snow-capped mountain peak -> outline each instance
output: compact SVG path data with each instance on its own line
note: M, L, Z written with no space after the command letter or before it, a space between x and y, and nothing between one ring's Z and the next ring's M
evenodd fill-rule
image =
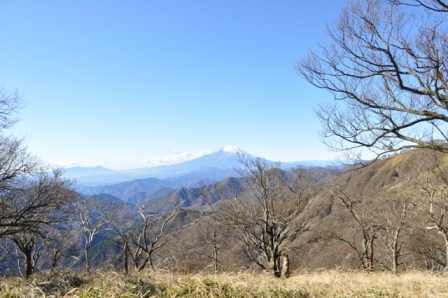
M229 153L237 153L241 151L236 147L231 145L227 145L221 149L221 151Z

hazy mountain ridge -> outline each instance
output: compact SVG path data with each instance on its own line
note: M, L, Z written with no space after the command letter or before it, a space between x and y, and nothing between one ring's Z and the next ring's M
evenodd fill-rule
M185 186L189 183L203 179L208 179L210 183L218 181L228 177L239 177L234 169L241 166L239 159L238 154L242 154L252 158L255 157L233 146L225 146L219 150L192 160L177 164L159 166L130 170L122 170L120 171L108 169L103 167L87 168L78 167L65 169L64 177L74 179L79 189L82 193L93 194L93 188L86 188L86 186L102 186L115 184L138 179L154 178L164 180L163 186L175 188ZM331 161L298 161L282 163L282 169L288 169L299 166L309 167L310 166L327 166L331 164ZM172 182L177 179L177 183L169 184L168 180ZM273 163L274 161L265 161Z
M232 176L237 177L237 173L232 169L225 169L221 170L213 169L205 169L203 173L193 173L183 176L164 179L151 178L141 179L137 179L130 181L110 185L100 186L87 186L77 185L77 191L85 195L104 194L110 194L125 201L133 201L136 199L131 196L143 193L148 194L159 189L175 189L183 187L191 188L194 187L198 187L210 184Z
M240 176L235 169L241 167L239 155L244 155L250 158L255 157L233 146L226 146L215 152L184 163L168 166L157 167L152 169L159 173L171 171L171 176L167 178L161 178L153 177L142 179L136 179L115 184L92 186L83 185L81 184L77 186L77 190L84 195L105 194L109 194L119 198L126 202L138 204L146 200L151 200L156 198L160 195L171 195L176 192L178 188L198 188L216 183L230 177L237 178ZM300 165L306 167L316 163L314 160L307 162L293 162L282 164L283 170L289 170ZM275 162L262 159L268 163L275 163ZM99 167L96 171L102 173ZM141 169L142 173L148 169ZM157 192L160 188L163 192ZM93 177L90 175L85 178ZM79 173L79 168L76 173ZM330 162L323 162L327 164Z
M68 177L73 178L92 175L109 174L116 172L115 170L109 169L102 166L91 167L87 167L75 166L76 167L64 168L64 175Z

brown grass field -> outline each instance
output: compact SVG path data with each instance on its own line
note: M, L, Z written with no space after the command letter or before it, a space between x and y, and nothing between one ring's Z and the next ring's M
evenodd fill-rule
M89 275L76 275L65 273L50 277L44 274L37 274L28 280L17 278L10 278L0 279L0 297L300 297L428 297L448 297L448 278L440 274L431 274L427 272L411 272L395 275L388 273L341 272L333 270L331 271L310 272L294 275L286 280L278 279L266 274L246 274L242 273L210 275L182 275L163 272L146 272L127 276L114 272L95 272Z

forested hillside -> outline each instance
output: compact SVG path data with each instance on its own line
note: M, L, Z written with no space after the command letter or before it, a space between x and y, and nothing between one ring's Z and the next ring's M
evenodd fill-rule
M430 151L415 150L377 161L366 167L355 170L347 168L341 173L316 169L307 173L312 176L313 185L311 195L290 225L289 229L301 228L288 241L278 245L281 253L289 255L292 270L307 268L331 268L381 270L397 272L412 269L441 270L445 267L446 249L443 231L446 199L444 192L446 187L444 179L448 164L443 154L436 154ZM202 220L179 236L174 243L165 250L159 252L161 267L190 272L212 270L215 260L212 256L219 255L220 270L269 270L268 265L250 261L252 254L260 258L264 254L244 241L246 235L256 235L257 228L245 235L236 224L243 224L236 220L230 221L219 213L228 211L225 198L225 197L208 207L216 213L205 216ZM249 199L256 194L250 192L238 195ZM234 193L226 199L235 202ZM248 208L241 202L241 208ZM208 193L202 192L206 198Z
M448 170L448 161L443 154L421 149L407 152L383 159L361 168L348 167L341 169L319 168L301 169L285 172L261 160L241 157L244 167L241 178L231 178L199 188L184 188L146 200L136 205L124 202L110 195L96 195L90 198L79 197L70 209L59 233L63 240L56 245L35 235L35 242L29 248L34 272L50 269L76 268L80 270L97 268L119 270L139 270L152 267L185 273L243 271L251 272L270 271L280 274L282 256L288 255L290 271L324 268L361 269L399 272L412 269L443 270L446 260L445 228L446 184L445 176ZM19 275L27 255L13 253L16 243L5 237L3 243L4 259L1 264L3 274Z

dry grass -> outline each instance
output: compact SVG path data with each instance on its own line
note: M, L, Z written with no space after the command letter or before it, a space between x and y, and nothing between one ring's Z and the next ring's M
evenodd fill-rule
M390 166L394 166L401 162L402 162L408 157L404 155L397 155L399 156L395 156L387 160L385 164L389 165Z
M0 279L0 297L300 297L438 297L448 297L448 278L441 275L433 275L423 272L411 272L400 275L393 275L389 273L372 273L352 272L322 271L298 274L287 280L278 279L266 274L253 275L240 273L236 274L204 275L179 275L162 272L148 272L126 276L112 272L97 272L87 276L64 274L54 277L43 275L37 275L28 280L24 280L16 278Z

